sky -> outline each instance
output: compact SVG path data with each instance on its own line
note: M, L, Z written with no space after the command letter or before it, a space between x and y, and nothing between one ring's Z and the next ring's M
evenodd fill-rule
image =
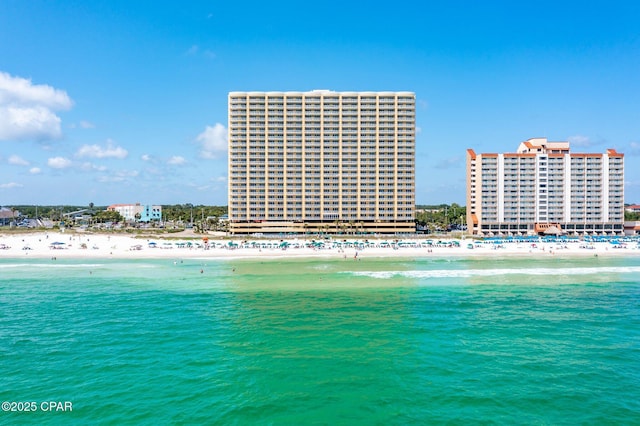
M118 203L227 205L227 98L230 91L411 91L416 93L416 200L417 204L465 203L465 157L468 147L478 152L514 152L521 141L538 136L571 143L571 151L604 153L609 147L625 154L625 203L640 203L640 2L634 1L483 1L326 1L322 2L278 1L109 1L0 0L0 205L106 205Z

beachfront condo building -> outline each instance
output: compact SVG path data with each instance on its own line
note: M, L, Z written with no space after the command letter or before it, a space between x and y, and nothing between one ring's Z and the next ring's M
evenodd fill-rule
M516 153L493 153L477 154L471 149L467 149L467 224L469 231L476 235L519 235L544 234L595 235L622 235L624 230L624 155L612 149L603 154L593 153L572 153L568 142L550 142L545 138L534 138L521 143Z
M415 184L415 94L411 92L340 92L316 90L307 92L230 92L228 98L228 112L229 178L228 183L229 227L231 234L264 233L393 233L414 232Z

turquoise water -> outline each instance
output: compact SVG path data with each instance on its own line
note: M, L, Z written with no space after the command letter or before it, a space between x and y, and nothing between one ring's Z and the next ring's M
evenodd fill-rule
M623 259L598 258L568 259L557 257L544 259L470 260L384 260L380 259L342 260L218 261L185 260L101 261L0 260L0 401L37 402L36 412L0 412L0 424L507 424L640 424L640 257ZM71 402L73 411L42 411L41 404L46 401Z

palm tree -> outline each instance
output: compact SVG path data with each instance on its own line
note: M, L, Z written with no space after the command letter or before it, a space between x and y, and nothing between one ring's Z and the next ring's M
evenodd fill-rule
M351 234L354 235L355 235L354 227L355 223L353 220L350 220L349 223L349 229L351 230Z
M340 233L343 234L345 233L346 223L343 221L341 221L339 225L340 227Z

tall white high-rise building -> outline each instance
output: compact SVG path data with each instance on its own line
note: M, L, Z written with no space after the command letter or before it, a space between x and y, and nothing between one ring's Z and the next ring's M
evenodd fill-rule
M415 187L415 94L411 92L338 92L318 90L307 92L231 92L228 99L229 191L230 233L333 232L357 233L362 232L390 233L414 231Z
M545 138L534 138L521 143L516 153L493 153L477 154L471 149L467 150L467 223L469 231L478 235L510 235L541 234L553 227L561 232L574 235L595 234L622 234L624 226L624 155L610 148L605 154L570 153L568 142L550 142Z

